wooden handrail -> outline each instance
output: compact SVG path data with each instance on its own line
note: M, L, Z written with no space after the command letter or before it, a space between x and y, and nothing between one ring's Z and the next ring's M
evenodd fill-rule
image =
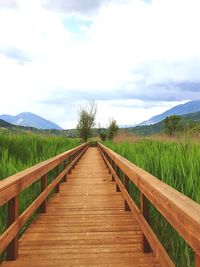
M130 208L136 215L138 221L142 228L144 234L150 245L160 262L162 262L164 266L172 266L173 263L168 260L166 253L164 256L162 245L158 243L157 239L155 235L148 224L144 214L138 208L130 196L124 185L119 178L113 167L114 163L124 174L129 180L133 182L140 191L140 193L148 199L153 205L173 227L193 249L195 253L195 267L200 267L200 205L192 200L153 176L105 146L99 143L99 148L105 161L117 183L124 197Z
M28 187L34 182L38 180L44 175L50 171L80 150L86 146L87 145L83 144L82 145L56 156L52 158L42 162L27 169L20 172L0 181L0 206L1 206L17 195L26 188Z
M80 158L85 152L89 146L86 143L77 147L52 158L23 171L0 181L0 206L8 202L8 227L4 233L0 237L0 255L7 247L7 260L16 260L18 253L18 240L17 236L21 228L38 208L41 208L41 212L46 212L46 200L50 192L56 187L55 193L59 193L59 185L61 181L65 181L67 180L66 176L71 170L75 165ZM32 185L32 183L39 180L41 181L41 193L19 217L18 210L18 196L21 191L28 187ZM57 176L48 186L47 181L47 174L56 167L58 167L58 171ZM59 166L65 162L65 167L62 172ZM71 162L66 166L66 161L70 158Z

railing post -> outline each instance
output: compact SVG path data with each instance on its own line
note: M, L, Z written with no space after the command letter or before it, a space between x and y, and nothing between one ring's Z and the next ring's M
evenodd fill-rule
M130 192L129 181L129 177L125 174L124 175L124 183L125 189L126 189L129 194ZM126 200L124 200L124 208L126 211L130 211L130 208Z
M107 167L106 160L104 159L107 158L107 154L104 151L102 151L102 155L105 156L103 157L103 160L105 164L106 169L108 166ZM105 158L104 157L105 157Z
M107 163L106 164L107 154L104 151L102 151L103 156L105 156L103 157L103 161L104 161L105 165L106 168L108 168ZM104 157L106 157L104 158ZM105 159L106 158L106 159Z
M18 200L18 196L17 196L13 198L8 202L8 215L7 222L8 228L18 217L18 207L19 205ZM18 236L16 235L15 237L10 243L7 248L7 259L8 261L12 261L16 260L16 259L18 255Z
M195 254L195 267L200 267L200 254L199 256L196 252Z
M42 177L41 178L41 193L47 188L48 184L48 174L46 174ZM40 207L40 212L42 213L46 213L47 205L47 197L43 202Z
M74 154L71 156L70 157L71 163L72 161L73 163L74 157L75 159ZM74 169L74 165L73 164L72 169Z
M149 223L149 214L148 201L146 197L142 193L141 191L140 193L140 208L141 212L148 223ZM142 249L144 253L150 253L152 251L149 243L148 240L147 240L145 235L143 233L142 238Z
M74 155L74 159L77 157L78 153L77 151ZM76 163L75 162L74 167L78 164L77 160Z
M67 182L67 175L66 173L63 179L63 182ZM64 163L64 169L68 168L67 167L67 160L65 160Z
M72 157L70 156L69 155L68 162L70 164L72 160L71 161ZM71 174L71 169L67 172L70 174Z
M56 185L55 192L55 193L59 193L60 191L60 182ZM60 163L56 168L57 171L56 172L57 177L60 173Z
M120 178L120 175L119 174L120 170L116 163L115 164L115 171L118 177ZM116 192L120 192L120 189L117 183L116 184Z
M111 165L114 170L114 163L112 159L111 160ZM114 181L114 176L112 174L112 181Z
M108 161L109 163L110 161L110 156L109 158L108 154L105 154ZM106 165L108 167L109 173L110 175L111 173L111 172L110 168Z

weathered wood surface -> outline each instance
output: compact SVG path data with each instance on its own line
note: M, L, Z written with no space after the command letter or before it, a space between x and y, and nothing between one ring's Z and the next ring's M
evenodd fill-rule
M84 155L76 167L71 173L67 175L67 183L60 184L60 192L52 197L47 205L45 214L39 214L37 219L27 230L19 241L19 255L16 261L3 263L1 267L16 267L65 266L122 266L155 267L159 266L153 253L143 254L141 244L142 233L139 225L130 211L124 211L124 200L121 193L115 191L115 184L112 180L112 177L105 165L97 148L89 148Z

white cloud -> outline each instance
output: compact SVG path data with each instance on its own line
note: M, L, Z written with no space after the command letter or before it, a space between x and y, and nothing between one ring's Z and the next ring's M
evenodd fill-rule
M0 113L15 113L27 110L38 113L59 123L64 127L73 127L77 117L76 110L78 100L96 97L100 99L99 106L98 120L105 124L109 117L115 117L121 125L138 122L165 110L183 100L200 98L200 87L192 87L193 83L200 84L199 70L200 60L200 37L199 33L200 17L198 13L200 6L199 0L155 0L148 4L142 1L134 0L120 1L104 1L102 5L97 1L90 6L88 1L86 6L79 6L77 1L74 6L70 4L65 12L57 13L58 7L44 8L44 0L20 0L14 1L0 9L0 90L1 94L0 105ZM62 21L67 18L80 24L79 31L75 32L65 26ZM154 107L150 106L152 102L145 102L145 100L154 99ZM187 84L187 88L179 89L182 83ZM66 108L64 99L71 102ZM91 21L87 26L83 23L87 20ZM141 99L139 108L136 99ZM126 108L131 103L137 106ZM59 0L59 7L65 2ZM87 14L87 10L96 12ZM133 118L136 113L138 118Z
M97 122L100 122L101 126L106 127L108 126L110 117L111 118L117 118L117 120L118 124L122 126L125 125L135 125L157 114L164 112L169 109L173 107L175 105L181 104L187 102L185 101L180 102L178 101L173 103L160 101L155 103L156 102L145 103L145 101L128 99L124 100L125 99L118 99L120 100L97 101L98 107Z

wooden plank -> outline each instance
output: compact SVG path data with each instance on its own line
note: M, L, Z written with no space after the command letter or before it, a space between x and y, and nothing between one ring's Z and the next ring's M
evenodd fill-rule
M112 167L107 160L107 163L115 180L119 187L131 210L138 222L150 245L158 260L161 265L167 267L172 267L176 266L174 264L167 253L162 245L149 225L141 212L127 191L124 187L123 183L121 181L118 177L115 171Z
M18 215L18 209L19 204L18 201L18 197L16 197L12 199L8 202L8 217L7 221L8 227L17 219ZM16 260L16 259L18 255L18 238L16 235L11 241L8 246L7 249L7 260L10 261Z
M1 254L8 245L17 235L22 226L25 224L30 217L39 207L45 200L48 196L49 194L55 187L63 178L64 176L69 170L76 160L82 156L87 148L85 148L78 157L74 159L69 166L58 175L53 181L38 197L20 216L16 219L0 237L0 252Z
M147 198L158 210L164 217L176 230L183 238L193 249L200 256L200 205L195 202L171 187L164 183L147 172L138 167L124 158L103 145L99 144L102 150L106 151L112 159L129 178Z
M39 179L59 164L61 163L71 155L72 155L76 152L79 151L87 146L86 143L75 148L61 154L36 165L23 171L9 177L0 181L0 206L1 206L17 195L26 188Z
M148 259L143 259L141 255L134 256L130 253L123 256L123 253L112 253L112 255L105 253L100 253L95 254L83 254L83 258L78 257L78 254L72 256L67 259L62 259L49 260L47 256L45 259L41 258L41 257L37 259L33 258L29 258L21 259L15 263L5 263L1 266L3 267L7 266L12 267L40 267L48 266L64 267L68 266L79 267L86 267L90 266L95 267L114 267L112 266L119 267L156 267L160 266L156 262L153 256Z
M121 266L150 267L160 267L154 254L144 254L141 250L141 229L137 221L133 215L124 211L124 202L121 193L116 193L114 184L111 180L107 169L107 177L104 176L105 166L97 163L103 161L97 148L89 148L69 177L67 183L60 184L60 194L54 194L48 203L48 208L46 214L40 214L34 222L29 227L19 241L19 256L15 262L3 262L2 267L28 267L59 266L57 267L74 266L80 267L87 266L108 266L117 267ZM98 174L94 180L93 176L97 170ZM85 170L83 175L82 168L83 165Z

